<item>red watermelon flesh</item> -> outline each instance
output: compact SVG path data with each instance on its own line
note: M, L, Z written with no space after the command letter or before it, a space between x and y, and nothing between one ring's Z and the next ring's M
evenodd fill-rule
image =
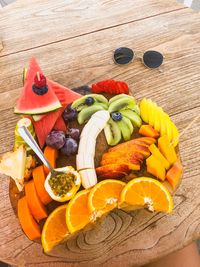
M39 144L42 149L45 145L46 139L48 135L52 130L53 129L56 122L61 115L63 111L63 109L59 109L59 110L52 112L48 114L40 120L36 122L34 120L33 123L34 127Z
M63 86L58 83L51 80L48 80L48 82L52 85L52 89L53 89L60 102L63 105L61 106L65 106L72 103L74 101L83 96L79 94L66 87Z
M55 130L57 130L62 131L66 133L67 129L67 127L61 115L57 120L53 128Z
M49 82L52 86L52 90L53 89L55 93L63 107L68 106L66 105L70 104L77 99L83 96L79 94L57 83L53 81L49 80L48 79L48 84ZM41 115L37 115L33 116L33 119L36 121L38 121L42 119L42 118L47 115L45 114Z
M40 68L35 59L36 58L32 58L29 64L29 68L26 81L24 87L18 100L14 112L18 114L40 114L55 110L61 107L61 104L53 90L51 82L47 81L48 89L47 93L46 93L42 95L38 95L32 90L32 86L34 82L34 78L37 72L39 72L43 74Z

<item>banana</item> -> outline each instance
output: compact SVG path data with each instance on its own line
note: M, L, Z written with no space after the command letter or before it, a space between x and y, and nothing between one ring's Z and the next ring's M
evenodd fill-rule
M81 175L82 186L86 189L94 186L97 182L97 177L95 169L85 169L87 170L83 170L79 171L80 177Z
M95 168L94 163L94 155L86 153L82 154L80 154L76 155L76 167L78 171L85 169L93 169Z
M83 155L87 153L88 153L94 157L95 153L96 139L96 135L94 136L93 137L91 132L91 135L87 136L85 136L81 138L80 139L79 145L78 152L79 155Z
M97 183L97 178L94 163L95 148L96 144L96 139L99 133L103 130L106 125L107 121L109 120L110 116L109 112L104 110L103 110L95 112L83 129L80 138L79 146L78 150L78 154L76 157L76 166L79 171L81 178L82 184L84 188L89 188L93 186Z

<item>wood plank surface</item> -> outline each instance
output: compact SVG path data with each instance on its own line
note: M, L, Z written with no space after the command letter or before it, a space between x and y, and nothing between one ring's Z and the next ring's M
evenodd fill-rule
M19 1L13 4L14 8L8 7L3 16L4 26L6 22L5 15L8 15L8 38L3 43L4 49L0 56L0 153L12 149L13 139L13 129L18 117L13 114L13 107L20 91L23 66L27 64L29 58L33 55L37 57L42 68L48 77L69 87L92 83L103 79L112 78L126 81L130 86L132 92L137 98L150 97L165 109L172 117L181 132L200 112L199 100L200 96L199 90L200 84L199 76L200 68L200 16L187 9L181 9L172 1L167 1L169 10L165 1L127 1L127 5L114 1L97 1L105 6L113 4L115 12L117 2L120 13L114 12L109 18L107 12L100 4L97 9L100 16L105 17L105 25L109 25L106 29L102 26L104 22L94 18L94 14L85 22L81 16L79 23L83 22L78 30L73 28L77 24L73 24L71 30L61 36L54 35L58 25L63 29L61 21L65 21L66 17L56 22L55 27L49 31L46 42L42 39L39 47L31 49L37 45L34 38L40 31L33 27L28 35L23 28L22 32L27 36L19 40L11 28L12 14L17 18L15 30L19 33L18 27L22 21L27 18L27 24L34 21L35 14L28 20L28 13L36 14L29 6L32 1L28 0L26 6L25 1ZM200 236L200 186L199 179L200 153L199 149L200 141L199 133L200 129L200 122L199 120L181 137L180 148L181 157L184 165L184 175L182 183L174 197L175 207L173 215L155 214L144 211L128 213L121 211L114 211L94 228L80 234L61 246L52 251L50 257L42 253L41 245L29 241L22 232L17 219L10 204L9 193L9 181L6 177L1 175L0 195L3 199L0 203L0 259L14 265L21 266L55 266L86 267L101 266L105 267L138 266L161 257L184 246ZM149 49L155 49L164 53L165 61L162 72L146 69L139 60L127 66L121 67L114 65L112 61L112 51L118 46L128 46L136 50L138 54ZM43 3L48 5L47 1L42 2L35 0L36 11L40 6L41 14L55 15L52 10L60 11L64 1L53 1L49 1L49 9L43 10ZM65 1L71 9L74 17L83 13L79 10L85 10L86 1ZM95 21L95 25L91 25L96 32L89 33L88 25ZM137 8L131 10L126 7L134 2ZM23 10L28 12L21 14L20 3ZM27 50L23 51L26 45L23 41L27 41ZM84 34L76 38L82 31ZM5 38L5 29L3 36Z
M135 21L156 15L161 13L170 12L175 9L184 8L183 5L176 3L176 0L171 1L171 5L166 1L158 0L150 0L146 1L136 0L126 0L123 5L122 5L120 0L113 0L109 1L105 0L100 0L96 1L92 0L83 1L77 0L62 0L58 1L52 0L34 0L36 1L28 0L14 2L11 6L6 7L0 16L0 38L3 40L4 48L0 55L5 55L16 52L16 51L25 50L47 44L52 43L82 35L95 31L118 26L118 25Z
M149 20L130 23L129 25L123 25L113 29L109 29L50 45L0 58L0 109L1 113L0 122L2 129L7 128L9 132L12 132L14 126L13 122L17 120L17 116L12 115L12 110L19 95L22 84L22 71L24 66L32 55L36 56L43 70L48 77L70 88L84 84L90 84L99 80L109 78L120 79L128 82L132 91L138 100L145 96L154 98L170 115L190 109L199 105L198 90L195 89L200 87L199 73L200 69L199 55L200 47L200 35L198 30L200 26L200 16L189 10L179 10L172 13L147 19ZM143 51L150 49L156 49L164 53L165 57L165 61L162 74L158 70L153 71L145 68L138 59L129 66L120 67L114 64L112 60L112 51L121 45L125 45ZM13 136L7 136L7 131L1 131L0 136L0 150L3 152L12 146ZM8 146L4 146L4 139L7 138ZM145 29L148 22L149 28ZM97 42L96 46L90 45ZM131 35L133 39L129 39Z

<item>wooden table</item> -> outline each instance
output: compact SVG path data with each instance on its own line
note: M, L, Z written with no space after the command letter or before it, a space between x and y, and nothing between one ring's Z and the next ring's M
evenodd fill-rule
M43 70L48 77L69 87L77 86L111 78L126 81L130 86L132 92L136 98L151 97L169 113L182 132L185 128L200 112L200 30L200 16L172 0L165 1L161 0L94 0L67 0L20 0L0 10L0 38L3 48L0 53L0 153L13 149L14 127L18 117L13 114L13 107L22 86L22 70L32 55L36 56ZM144 211L133 212L129 214L119 210L112 213L93 230L79 235L68 242L64 250L59 252L61 257L43 255L41 245L28 240L21 230L17 219L10 204L9 193L9 179L1 175L0 197L0 260L19 266L70 266L76 267L83 266L92 267L97 265L106 266L137 266L154 260L183 247L200 236L200 149L200 124L198 119L181 138L180 148L184 169L184 177L182 183L174 197L175 207L173 215L155 214ZM165 62L162 72L146 69L139 60L127 66L120 67L113 64L112 59L112 51L119 46L127 46L141 52L152 48L165 54Z

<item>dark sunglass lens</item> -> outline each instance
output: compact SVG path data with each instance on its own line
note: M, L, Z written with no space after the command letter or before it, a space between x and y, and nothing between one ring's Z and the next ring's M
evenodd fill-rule
M122 65L127 64L131 62L134 56L134 51L133 53L132 49L125 47L121 47L117 49L116 49L114 53L114 59L115 63Z
M163 61L163 55L160 53L156 51L146 51L143 56L143 61L146 66L150 68L157 68L162 65Z

